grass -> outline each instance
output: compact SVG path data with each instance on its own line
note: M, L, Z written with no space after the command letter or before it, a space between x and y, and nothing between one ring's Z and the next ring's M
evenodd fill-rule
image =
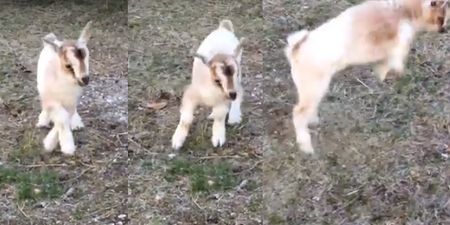
M61 196L63 192L63 187L59 181L58 175L54 172L45 170L37 172L36 171L26 172L11 168L0 166L0 185L4 188L8 185L14 185L16 190L17 199L23 201L30 200L35 201L43 199L50 199L57 198Z
M177 176L187 176L190 180L191 190L193 193L198 192L204 192L209 193L215 191L226 191L236 186L237 184L237 177L233 173L230 165L226 164L226 163L208 164L194 162L190 162L185 160L173 160L168 165L169 167L166 178L169 181L173 181L179 177Z

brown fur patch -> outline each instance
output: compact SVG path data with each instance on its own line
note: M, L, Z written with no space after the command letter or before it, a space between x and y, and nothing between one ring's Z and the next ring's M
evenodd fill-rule
M390 10L387 8L378 4L368 5L362 10L358 11L354 18L355 37L363 37L368 38L368 42L375 46L379 46L385 43L392 41L397 37L398 27L401 20L401 16L398 11L394 10Z
M225 75L228 88L232 89L234 88L233 75L237 72L233 65L230 65L230 60L235 60L230 57L232 56L221 54L217 54L210 60L209 64L211 73L214 80L218 80L219 78L217 72L218 68L222 71L223 75ZM220 68L217 67L220 65ZM222 85L221 88L223 89Z
M307 40L309 35L305 35L304 38L299 41L293 46L291 54L293 54L298 51L303 43Z
M234 74L234 67L233 67L229 65L226 65L222 67L223 72L225 76L230 77L232 77Z
M83 73L84 73L86 69L86 64L85 66L84 60L86 56L86 52L85 49L78 48L77 46L77 42L74 40L65 40L62 45L61 50L59 54L63 62L63 66L65 70L75 75L74 72L73 68L66 68L67 65L74 66L70 64L70 63L67 56L70 50L79 61L79 67L80 65L79 71Z

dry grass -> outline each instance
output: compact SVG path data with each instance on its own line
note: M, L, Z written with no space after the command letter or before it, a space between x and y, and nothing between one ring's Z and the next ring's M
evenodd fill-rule
M126 0L120 4L108 4L101 2L76 1L72 3L64 3L60 1L20 1L16 4L2 5L0 12L0 72L0 137L0 178L0 196L0 224L103 224L120 221L118 215L126 213L127 174L126 167L127 154L126 150L127 114L127 53ZM91 49L91 69L93 81L85 90L79 110L87 126L83 131L75 132L75 138L78 149L75 157L64 157L58 150L51 154L42 154L42 140L49 130L39 130L34 128L40 108L37 94L35 77L37 58L42 45L41 38L50 32L67 37L76 38L84 24L90 19L94 20L94 29L93 38L89 45Z
M321 124L313 132L313 138L318 154L314 157L304 156L296 147L290 112L295 99L295 88L291 81L288 65L281 52L287 34L301 28L313 28L352 4L361 1L308 1L268 0L264 3L264 16L268 27L264 60L265 76L280 82L267 83L263 90L272 98L267 103L272 119L268 125L271 147L264 152L265 200L267 204L267 224L450 224L449 191L450 187L448 154L449 134L449 124L448 115L450 108L448 101L450 87L446 81L450 68L448 57L448 35L423 35L419 38L409 59L407 75L399 80L391 80L384 83L379 82L368 67L351 68L338 74L332 82L329 93L320 108Z

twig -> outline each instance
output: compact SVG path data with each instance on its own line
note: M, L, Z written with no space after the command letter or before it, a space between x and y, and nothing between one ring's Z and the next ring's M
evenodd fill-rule
M204 210L204 208L200 207L200 206L192 196L191 199L194 203L200 210Z
M245 172L248 172L252 170L258 166L259 164L263 162L263 160L259 160L261 161L257 161L254 165L247 169L236 173L234 174L241 174Z
M62 182L62 183L66 183L71 181L76 180L82 176L88 171L92 169L90 168L83 170L79 175L73 178L63 181Z
M371 88L358 78L356 78L357 81L367 88L368 88L371 93L373 93L373 89Z
M24 165L24 167L29 168L44 167L65 167L68 165L66 164L36 164L32 165Z
M157 155L161 153L152 152L138 143L134 140L132 138L128 137L128 140L134 144L139 148L147 153L155 155Z
M18 203L18 207L17 207L22 214L27 218L30 218L23 210L22 208L24 207L20 207Z
M230 158L239 158L239 156L231 155L226 155L222 156L216 155L218 156L207 156L199 157L196 159L202 160L211 159L215 159Z

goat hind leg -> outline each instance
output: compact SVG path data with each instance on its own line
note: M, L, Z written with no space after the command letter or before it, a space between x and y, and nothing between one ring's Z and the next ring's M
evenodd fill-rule
M77 111L76 109L75 111L71 118L70 124L71 130L78 130L85 127L84 126L84 125L80 116Z
M299 86L298 89L299 101L293 109L293 122L295 127L297 144L298 143L301 150L306 153L313 153L314 151L311 140L311 136L309 130L308 125L318 121L318 107L323 97L326 93L332 76L332 74L320 74L313 74L318 79L310 79L304 82L296 82L300 84L306 84L303 86Z
M310 132L309 131L308 124L308 120L309 114L314 110L310 108L307 108L300 103L294 107L293 112L293 120L295 128L296 134L296 140L299 145L300 148L303 152L311 154L314 153L314 149L312 145Z

